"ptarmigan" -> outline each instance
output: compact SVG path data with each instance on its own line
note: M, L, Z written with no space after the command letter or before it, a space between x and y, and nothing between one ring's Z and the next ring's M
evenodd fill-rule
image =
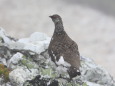
M71 79L77 76L77 75L81 75L79 68L80 66L80 55L79 53L77 44L68 36L64 29L62 20L60 16L56 14L55 14L51 16L49 16L52 20L53 21L55 26L55 30L50 42L48 49L49 56L50 56L52 61L57 65L55 66L62 66L67 68L67 71L70 77L70 79Z

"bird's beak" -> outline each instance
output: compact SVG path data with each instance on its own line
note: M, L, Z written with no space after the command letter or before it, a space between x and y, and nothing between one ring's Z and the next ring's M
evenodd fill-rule
M52 16L48 16L51 18L52 18Z

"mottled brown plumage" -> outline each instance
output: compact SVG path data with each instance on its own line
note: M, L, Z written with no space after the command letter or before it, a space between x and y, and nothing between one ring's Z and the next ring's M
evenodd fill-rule
M80 55L79 53L77 44L68 36L64 29L62 20L60 16L56 14L51 16L50 16L52 20L53 21L55 26L55 30L50 42L49 49L48 47L48 52L50 56L52 61L58 66L59 66L57 63L62 55L62 58L63 56L64 61L68 63L69 64L71 65L66 68L68 68L67 71L71 79L74 77L76 77L76 76L81 74L79 70L80 64ZM64 65L63 63L62 65Z

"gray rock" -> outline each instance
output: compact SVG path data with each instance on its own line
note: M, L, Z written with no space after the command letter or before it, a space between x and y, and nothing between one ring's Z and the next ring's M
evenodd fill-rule
M82 75L82 79L92 82L102 85L107 86L114 86L115 82L110 74L102 67L96 64L95 63L93 60L85 57L81 57L81 62L82 68L81 66Z
M23 54L22 54L18 52L12 56L10 60L9 58L8 65L7 66L12 69L15 69L17 64L19 63L19 61L23 60Z
M36 69L29 69L31 70L30 72L27 68L21 67L19 68L17 68L12 71L9 75L10 80L13 86L23 86L23 84L26 80L30 80L38 74L38 70Z
M5 58L1 58L0 56L0 64L2 64L7 65L6 60Z
M10 37L6 36L4 30L2 29L0 29L0 38L4 40L0 42L2 47L0 49L3 53L0 53L0 63L3 64L4 64L11 69L11 73L10 71L9 76L10 82L5 83L1 81L5 80L1 77L0 80L0 85L5 85L5 84L13 86L45 86L43 85L48 86L79 86L77 85L84 86L115 86L115 82L111 75L102 67L98 65L91 59L84 57L81 56L81 68L80 68L82 76L76 77L70 82L68 82L68 79L69 77L67 73L62 75L65 78L58 78L59 76L58 72L56 71L57 67L55 65L50 59L49 54L48 56L47 49L49 44L50 38L46 35L42 33L36 32L32 34L29 38L24 38L17 40L11 39ZM9 83L11 84L8 84Z
M23 43L24 44L24 48L22 49L26 50L30 50L39 54L47 49L50 41L50 38L46 35L43 33L36 32L34 33L28 38L23 38L18 40L19 43Z
M10 43L11 43L12 41L14 41L9 38L8 37L5 33L5 30L4 29L0 27L0 36L3 40L4 42L9 44Z

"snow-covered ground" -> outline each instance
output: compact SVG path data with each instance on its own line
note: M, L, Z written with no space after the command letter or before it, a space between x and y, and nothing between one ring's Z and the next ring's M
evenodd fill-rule
M47 34L51 37L53 33L54 28L53 23L49 17L48 16L56 13L61 15L63 19L64 23L65 29L72 39L73 39L78 43L80 52L83 56L85 56L93 58L96 62L97 63L103 66L115 77L115 70L114 66L115 58L115 46L114 48L115 40L115 18L110 16L108 16L100 12L90 8L76 4L71 4L61 0L0 0L0 27L2 27L7 30L5 31L11 36L19 38L23 37L23 38L28 36L32 33L37 31L39 32L43 32Z

